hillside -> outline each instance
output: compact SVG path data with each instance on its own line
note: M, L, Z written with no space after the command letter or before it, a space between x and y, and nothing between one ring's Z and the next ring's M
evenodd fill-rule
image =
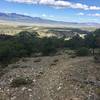
M2 34L0 36L0 100L99 100L100 98L100 43L100 29L98 29L93 32L85 31L80 29L72 28L43 27L15 26L2 26L0 27L5 27L5 29L14 29L24 30L16 34L12 35ZM45 37L47 33L50 34L51 33L55 35L57 35L57 37ZM39 33L41 32L46 33L44 37L40 37ZM84 34L85 34L85 38L81 38L79 35L83 35ZM73 38L66 40L66 37L71 37ZM63 36L60 39L59 36ZM77 35L76 33L80 33Z
M100 100L100 0L0 0L0 100Z
M66 38L70 38L76 35L77 34L79 34L83 36L87 34L89 34L95 30L95 28L89 28L91 27L83 28L76 28L68 27L70 28L66 27L53 27L55 26L52 27L48 26L50 27L46 26L48 27L44 26L33 26L19 25L14 24L12 25L2 25L1 23L0 28L0 34L14 35L20 33L18 32L25 31L34 32L34 31L38 33L40 36L41 37L46 37L44 36L48 37L55 36L57 37L61 37L65 36Z
M94 63L92 58L90 57L83 57L69 58L71 57L67 54L63 53L63 54L50 57L51 56L41 57L37 57L23 58L18 61L18 62L8 65L7 69L5 70L7 71L0 79L0 100L9 100L7 99L14 100L58 100L98 100L100 99L99 95L100 97L100 71L99 64ZM12 80L17 78L18 77L22 78L25 77L29 77L32 81L32 83L28 85L17 87L11 87L11 84Z

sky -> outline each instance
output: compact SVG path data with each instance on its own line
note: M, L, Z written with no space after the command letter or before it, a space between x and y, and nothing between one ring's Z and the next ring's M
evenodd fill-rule
M95 22L100 23L100 0L0 0L0 12L11 13L15 13L27 15L34 17L40 17L46 19L57 20L57 21L74 22Z

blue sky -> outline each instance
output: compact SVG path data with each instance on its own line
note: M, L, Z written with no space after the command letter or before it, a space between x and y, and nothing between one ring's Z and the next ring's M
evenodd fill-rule
M0 0L0 12L13 13L23 14L35 17L39 17L47 19L57 20L61 21L72 22L99 22L100 24L100 0Z

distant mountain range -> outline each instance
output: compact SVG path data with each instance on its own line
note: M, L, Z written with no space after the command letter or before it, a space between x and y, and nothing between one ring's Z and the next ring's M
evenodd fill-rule
M98 23L80 23L74 22L76 23L72 22L69 22L57 21L45 19L43 19L39 17L33 17L25 15L13 13L1 13L0 11L0 20L9 21L19 22L30 23L35 23L40 24L38 23L45 24L52 24L65 25L72 25L85 26L96 26L94 27L99 26L100 26L100 24Z

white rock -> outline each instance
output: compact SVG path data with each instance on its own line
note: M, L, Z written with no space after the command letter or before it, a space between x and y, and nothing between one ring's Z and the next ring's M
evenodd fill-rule
M28 89L29 92L33 91L31 90L33 89Z
M61 90L62 87L60 85L57 89L58 91Z
M36 82L35 78L33 81L34 82Z
M12 82L13 80L13 78L12 78L8 81Z
M23 87L22 90L23 91L27 89L26 87Z
M31 93L29 96L32 97Z
M7 93L8 92L11 90L7 89Z

